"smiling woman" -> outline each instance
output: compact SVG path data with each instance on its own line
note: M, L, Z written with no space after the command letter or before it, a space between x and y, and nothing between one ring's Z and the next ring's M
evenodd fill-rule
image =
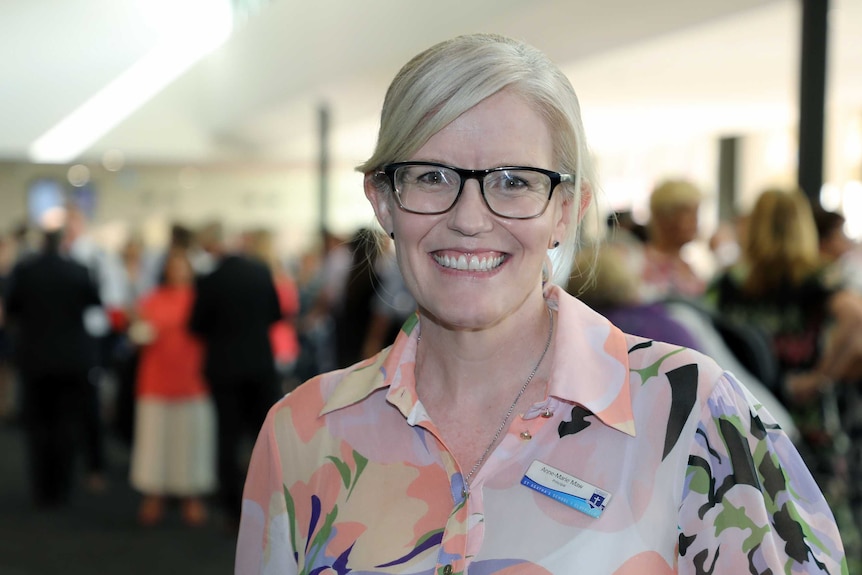
M742 384L708 358L691 350L626 334L553 283L568 278L582 217L592 200L593 177L577 100L568 79L539 50L498 35L474 34L436 44L407 63L392 82L384 101L377 149L361 167L366 194L383 229L394 239L399 269L418 306L390 348L347 369L323 374L305 383L273 407L255 445L247 480L237 552L236 573L408 573L412 574L569 573L847 573L842 544L828 506L787 436Z

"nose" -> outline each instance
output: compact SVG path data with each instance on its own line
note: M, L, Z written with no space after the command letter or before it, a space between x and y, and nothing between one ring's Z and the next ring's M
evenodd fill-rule
M467 236L473 236L485 231L490 230L493 224L493 216L483 199L479 179L472 178L466 180L456 204L449 213L449 228Z

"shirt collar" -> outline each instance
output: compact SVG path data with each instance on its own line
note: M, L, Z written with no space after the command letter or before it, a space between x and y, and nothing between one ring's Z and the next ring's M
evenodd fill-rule
M551 286L546 292L547 304L559 312L554 336L556 349L567 351L555 355L549 383L549 394L561 400L584 406L605 424L631 436L636 435L629 384L628 352L625 334L606 319L557 286ZM406 321L391 348L361 363L335 386L320 413L322 415L361 401L377 390L388 388L387 400L409 418L418 400L414 376L415 358L419 332L419 315L413 315Z
M320 415L334 411L361 401L374 392L388 387L387 400L397 406L406 417L418 400L415 383L414 369L419 330L419 316L415 313L405 321L392 346L373 357L362 362L337 384L326 401Z
M550 306L559 310L555 336L555 348L566 352L555 354L549 384L549 394L564 401L581 405L589 410L603 423L631 436L635 436L635 429L629 380L628 348L625 334L606 319L558 286L554 285L545 291Z

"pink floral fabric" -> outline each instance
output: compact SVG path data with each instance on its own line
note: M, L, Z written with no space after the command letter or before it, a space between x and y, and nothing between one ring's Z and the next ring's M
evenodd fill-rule
M414 361L421 318L410 318L392 347L350 369L324 374L299 387L272 408L255 446L246 483L236 562L236 574L503 574L650 574L847 573L842 545L829 508L788 438L740 383L704 356L690 350L627 335L557 287L549 289L547 304L558 310L555 361L545 400L514 419L506 436L475 475L469 495L464 495L463 474L415 394ZM524 473L537 460L612 494L598 519L521 484Z

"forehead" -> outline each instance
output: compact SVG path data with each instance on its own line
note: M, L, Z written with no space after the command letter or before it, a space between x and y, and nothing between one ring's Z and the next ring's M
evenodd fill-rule
M465 112L430 138L411 158L415 160L437 161L465 168L480 169L505 165L527 165L551 169L553 154L553 138L546 121L523 97L511 91L503 90L487 98Z

